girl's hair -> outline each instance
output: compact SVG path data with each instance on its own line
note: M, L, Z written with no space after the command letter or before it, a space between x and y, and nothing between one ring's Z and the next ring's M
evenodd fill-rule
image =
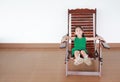
M80 26L76 26L75 29L78 28L79 28L83 31L84 31L82 27ZM85 37L84 33L83 32L82 37ZM77 35L74 36L77 37Z

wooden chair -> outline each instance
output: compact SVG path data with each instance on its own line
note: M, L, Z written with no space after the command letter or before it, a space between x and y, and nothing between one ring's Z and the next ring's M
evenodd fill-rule
M96 9L68 9L68 35L70 36L74 36L74 31L76 26L81 26L83 28L85 36L88 37L95 37L97 35L96 32ZM77 71L69 70L69 66L68 64L71 59L70 56L71 58L71 49L72 49L74 44L73 43L73 42L68 40L67 42L66 53L65 61L66 65L66 76L71 75L90 75L101 76L101 72L102 58L102 54L101 41L100 41L96 43L96 41L87 41L87 50L89 54L89 57L94 60L96 60L98 65L96 66L98 66L96 71Z

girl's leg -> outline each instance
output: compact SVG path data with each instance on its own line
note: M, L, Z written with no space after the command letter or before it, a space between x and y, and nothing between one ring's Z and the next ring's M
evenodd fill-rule
M88 57L88 54L83 50L80 51L80 52L83 57L84 58Z
M75 58L74 63L75 65L79 65L79 64L83 63L83 59L81 58L80 57L80 52L79 51L75 51L74 54Z
M88 54L83 50L80 51L82 52L80 52L84 59L84 61L87 65L91 65L92 64L90 58L88 58Z
M75 51L74 53L75 59L79 56L80 52L79 51Z

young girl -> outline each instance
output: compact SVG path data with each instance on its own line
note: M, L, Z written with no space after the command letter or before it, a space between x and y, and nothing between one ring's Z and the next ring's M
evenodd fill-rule
M92 64L90 58L88 56L86 48L86 41L91 40L95 40L102 39L103 41L103 38L101 37L85 37L84 34L83 30L80 26L75 28L75 33L76 37L70 37L68 38L74 41L74 47L72 49L72 56L75 57L74 62L75 65L78 65L84 62L85 63L88 65L91 65ZM84 58L79 57L81 56Z

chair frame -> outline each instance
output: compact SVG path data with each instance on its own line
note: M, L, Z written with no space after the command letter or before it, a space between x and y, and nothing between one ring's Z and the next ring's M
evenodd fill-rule
M97 71L93 72L91 71L87 72L89 71L72 71L67 68L69 68L68 63L70 58L69 58L71 54L69 53L70 49L69 51L70 48L69 47L71 44L69 40L67 41L66 52L65 60L66 68L66 76L71 75L88 75L97 76L101 76L102 69L101 71L102 65L102 52L101 43L100 39L98 43L95 42L97 41L94 41L94 43L96 54L95 52L96 56L97 57L93 58L98 60L98 67ZM80 13L89 13L87 12L93 13L93 19L96 19L96 14L95 16L96 12L96 9L70 9L72 10L68 9L68 34L70 37L69 29L70 31L71 23L70 25L71 20L70 17L71 19L70 14L72 14L73 12ZM93 23L94 33L95 31L94 36L95 38L96 34L96 22L97 21L93 20Z

